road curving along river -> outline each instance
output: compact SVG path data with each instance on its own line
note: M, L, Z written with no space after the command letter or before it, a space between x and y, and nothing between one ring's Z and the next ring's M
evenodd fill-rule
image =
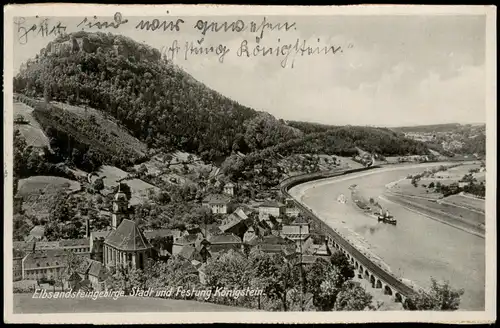
M326 223L350 240L355 246L373 254L371 257L383 262L396 276L410 280L418 286L429 287L431 277L439 280L448 280L453 287L464 289L460 310L484 310L485 302L485 239L442 223L407 209L382 197L387 184L405 177L409 174L420 172L427 168L441 165L444 163L430 163L418 165L386 167L364 172L305 183L289 189L290 194L312 210ZM351 202L349 187L354 184L366 195L375 199L397 219L397 226L380 222L360 212ZM344 204L336 200L342 193L349 200Z

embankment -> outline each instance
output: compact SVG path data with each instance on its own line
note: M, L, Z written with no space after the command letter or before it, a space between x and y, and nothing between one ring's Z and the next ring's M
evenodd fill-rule
M471 219L469 217L478 214L459 207L451 206L444 211L443 204L439 204L430 200L427 200L414 197L408 197L388 191L386 191L383 196L379 196L404 207L409 210L425 216L429 218L440 222L469 233L473 234L482 238L485 238L485 229L483 224L477 223L477 220ZM455 210L453 215L450 209ZM461 214L457 212L461 210Z

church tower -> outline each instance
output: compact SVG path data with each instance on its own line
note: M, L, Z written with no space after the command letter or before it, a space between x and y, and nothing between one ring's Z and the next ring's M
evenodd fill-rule
M128 217L128 200L126 194L121 191L119 184L118 190L114 197L113 203L112 214L112 229L115 231L122 221Z

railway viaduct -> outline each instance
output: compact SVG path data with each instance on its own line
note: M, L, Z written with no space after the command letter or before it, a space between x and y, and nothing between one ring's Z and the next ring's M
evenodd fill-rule
M374 166L366 168L340 171L332 171L302 175L286 179L281 183L280 188L281 192L286 198L291 199L304 216L309 219L314 230L322 233L326 236L330 249L340 251L345 254L349 261L353 266L358 276L367 280L371 283L372 287L382 289L385 294L393 296L396 301L400 302L404 302L406 298L414 294L414 290L392 274L382 268L353 246L344 238L332 228L326 224L310 209L292 197L288 192L289 189L299 184L315 180L348 174L372 169L377 167Z

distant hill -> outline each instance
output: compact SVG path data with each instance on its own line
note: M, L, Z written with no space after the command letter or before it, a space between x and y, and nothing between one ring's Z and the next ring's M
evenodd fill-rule
M406 132L425 132L429 133L436 132L447 132L452 131L460 127L461 125L457 123L449 123L445 124L425 125L414 126L410 126L391 128L391 129L395 131Z
M408 127L402 127L394 128L391 130L404 133L406 137L420 141L425 142L428 147L443 154L450 156L454 154L465 155L477 154L483 156L486 151L486 128L485 124L464 124L452 123L450 124L428 125Z
M31 98L43 97L47 105L37 104L38 111L35 115L50 138L54 139L61 153L66 157L73 156L74 148L78 149L76 156L85 156L124 168L141 161L148 148L168 152L179 150L199 155L203 160L217 162L234 152L247 154L275 147L285 152L322 152L350 155L355 153L356 147L387 155L405 155L409 153L428 153L426 146L387 129L356 127L338 127L302 122L285 122L267 113L255 111L212 90L161 56L158 50L123 36L100 33L88 33L82 31L59 37L43 48L37 56L23 65L14 80L14 90ZM89 111L94 115L82 115ZM112 126L112 122L118 123L116 128Z

